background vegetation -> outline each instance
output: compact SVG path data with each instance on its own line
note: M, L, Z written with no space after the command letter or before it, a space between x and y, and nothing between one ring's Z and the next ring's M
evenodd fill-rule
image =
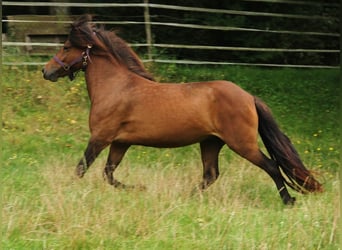
M281 127L292 140L306 165L321 174L319 178L324 184L326 192L316 195L302 195L291 192L299 200L294 207L284 207L270 178L263 172L225 148L220 155L221 177L206 193L190 196L190 192L200 180L202 174L198 145L177 149L157 149L141 147L132 147L117 171L117 177L125 183L146 185L147 191L124 191L114 190L101 178L107 152L102 153L85 177L79 181L74 175L74 167L83 153L89 135L87 121L89 104L82 72L73 83L66 79L53 83L43 80L39 68L7 67L2 68L3 146L1 173L2 181L2 241L3 249L338 249L339 191L338 171L340 167L339 146L339 98L340 88L338 70L269 69L214 66L155 65L148 66L160 82L175 82L198 81L217 79L232 80L250 92L262 98L271 108Z
M198 29L152 25L153 43L168 44L178 44L239 47L267 48L339 50L339 36L303 34L303 32L333 33L338 34L340 30L340 2L336 0L323 1L319 0L299 1L282 2L229 0L225 1L190 0L185 1L175 0L171 2L166 0L148 0L152 4L163 4L218 9L222 9L252 13L256 12L286 14L292 17L242 15L232 14L212 13L154 8L150 8L150 18L152 22L191 24L214 26L246 28L262 30L285 31L296 31L300 34L282 33L273 33L233 30L229 31ZM267 52L233 51L189 49L154 48L154 58L179 59L247 63L299 64L339 66L339 53L289 52ZM65 11L72 15L78 15L89 13L97 15L97 21L123 21L144 22L143 8L139 7L94 8L90 7L71 7ZM146 43L146 35L143 25L116 25L107 25L107 27L120 31L120 36L131 43ZM55 7L37 6L4 6L3 16L24 14L39 15L55 13ZM116 2L133 3L142 3L143 0L114 1ZM100 1L88 0L82 0L78 2L98 3ZM142 53L146 55L146 47L138 48ZM294 14L313 18L304 18L293 17ZM9 29L9 39L13 35ZM11 26L20 25L15 23Z

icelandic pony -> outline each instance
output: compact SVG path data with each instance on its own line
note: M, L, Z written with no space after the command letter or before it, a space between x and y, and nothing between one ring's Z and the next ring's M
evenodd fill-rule
M97 27L91 23L91 17L86 15L73 23L69 36L64 45L42 70L44 78L51 81L56 81L61 77L68 76L72 81L77 71L84 70L89 96L91 102L89 124L91 135L88 145L82 158L76 168L76 174L81 178L103 149L110 145L110 151L104 171L109 183L116 187L127 187L114 178L113 173L131 145L141 145L153 147L179 147L199 143L203 167L203 180L199 186L203 191L219 177L218 156L221 148L225 145L241 156L262 169L273 179L282 200L285 204L294 204L295 198L288 193L287 186L302 193L323 191L323 187L303 164L289 138L281 132L266 104L256 97L248 93L233 83L226 80L178 84L168 83L157 83L144 68L139 58L126 43L113 32ZM271 158L268 158L260 149L257 142L258 132Z

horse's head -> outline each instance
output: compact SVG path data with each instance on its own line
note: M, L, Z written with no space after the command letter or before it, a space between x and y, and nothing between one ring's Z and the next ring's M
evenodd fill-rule
M89 56L90 50L92 56L100 56L105 57L113 63L124 65L131 71L149 80L153 80L153 78L144 68L138 57L122 39L116 36L114 32L104 30L104 27L96 27L95 23L92 22L92 17L89 15L82 16L71 25L71 30L67 40L64 45L59 51L45 66L42 71L45 79L52 81L57 81L59 77L69 76L70 79L73 80L77 71L85 69L89 61L91 61Z
M42 71L45 79L55 82L59 79L57 78L68 76L72 81L75 76L75 72L85 69L87 65L89 57L89 52L92 46L90 45L82 49L77 47L73 46L68 39L64 44L64 45L57 53L44 67Z

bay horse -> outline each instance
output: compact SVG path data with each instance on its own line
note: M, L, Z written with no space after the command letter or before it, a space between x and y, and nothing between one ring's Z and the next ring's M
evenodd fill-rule
M81 178L103 149L110 145L109 155L104 170L104 175L112 186L121 188L128 187L114 178L113 173L131 145L139 145L164 148L181 147L199 142L203 169L203 179L199 187L202 191L210 186L219 177L218 156L221 148L225 145L242 157L264 170L273 180L284 204L294 204L295 198L290 196L286 186L302 193L323 191L323 187L303 164L296 150L290 140L279 128L268 107L262 101L231 82L222 80L179 84L167 83L157 83L145 69L139 58L127 44L113 32L96 26L89 15L85 15L74 22L67 40L64 45L42 70L45 79L55 82L58 78L68 76L72 81L79 70L85 71L86 84L91 103L89 121L91 136L83 156L76 168L76 174ZM257 142L259 132L270 158L261 151Z

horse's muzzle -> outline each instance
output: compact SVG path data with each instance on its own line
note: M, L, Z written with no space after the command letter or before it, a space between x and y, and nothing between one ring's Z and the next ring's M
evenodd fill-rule
M58 79L58 74L57 76L56 72L50 72L44 68L43 67L42 71L44 79L49 80L53 82L56 82Z

